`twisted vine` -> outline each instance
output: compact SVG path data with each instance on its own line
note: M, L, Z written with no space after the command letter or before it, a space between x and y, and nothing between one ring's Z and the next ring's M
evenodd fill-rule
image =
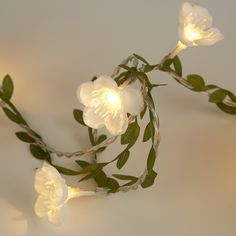
M151 83L147 75L151 71L157 70L168 73L172 78L185 87L193 91L205 94L209 96L209 101L216 104L222 111L236 115L236 98L234 94L228 90L224 89L212 84L206 85L203 78L196 74L188 75L186 79L182 75L182 66L179 57L170 58L171 53L162 59L160 64L151 64L144 58L136 54L131 55L121 62L113 71L111 76L116 82L120 86L124 87L136 81L140 82L145 105L143 110L140 115L140 121L143 117L148 109L150 120L145 129L143 137L143 142L151 141L151 147L148 156L146 166L142 174L138 177L126 175L114 174L109 178L102 169L115 161L118 169L121 169L126 163L130 155L130 148L134 146L140 134L140 128L138 122L138 117L129 116L129 125L125 134L121 135L121 145L128 145L119 155L109 162L98 162L97 157L97 153L104 151L106 147L115 142L119 136L108 137L103 134L99 135L97 130L87 127L90 141L92 146L88 149L69 152L60 151L46 144L40 135L31 128L11 101L13 93L14 87L11 77L8 74L3 80L2 86L0 88L0 105L8 118L15 123L18 124L23 131L15 133L17 137L24 142L29 143L31 154L38 159L45 160L57 168L58 171L66 175L84 175L79 181L84 181L93 177L98 187L94 190L98 192L112 193L137 189L140 185L144 188L152 186L158 173L153 170L158 152L158 147L160 142L159 119L152 96L152 89L162 85ZM79 160L74 161L80 166L81 170L73 170L62 167L52 163L51 155L54 154L59 157L64 157L68 158L82 156L88 154L93 155L93 162ZM83 120L83 111L75 109L73 114L76 121L82 125L86 126ZM127 181L122 186L118 181ZM92 80L96 80L95 76Z

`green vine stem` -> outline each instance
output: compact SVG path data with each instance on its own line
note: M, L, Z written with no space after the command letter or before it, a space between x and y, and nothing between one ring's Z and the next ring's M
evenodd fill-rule
M180 46L178 45L174 50L162 59L160 64L151 64L144 58L136 54L131 55L122 61L113 71L111 77L116 81L118 85L124 87L138 80L140 82L145 106L140 115L141 120L148 109L150 120L145 129L143 137L143 142L151 141L151 146L146 165L142 174L138 177L126 175L112 174L113 178L107 176L103 170L104 167L112 163L116 163L117 168L121 169L127 162L130 154L130 150L136 142L139 136L140 129L137 117L129 116L129 125L125 134L121 135L121 144L127 146L119 155L109 162L98 162L97 157L97 153L102 152L106 147L114 142L119 136L108 137L103 134L98 134L98 131L87 127L90 141L92 146L88 149L71 152L65 152L59 151L45 143L41 136L32 129L30 127L23 117L10 100L13 94L13 83L9 75L4 78L2 86L0 88L0 105L8 118L12 121L20 126L25 132L17 132L16 135L22 141L30 144L30 150L32 155L39 159L47 161L57 168L60 173L67 175L83 175L79 182L92 178L96 181L98 188L94 191L99 192L113 192L136 190L141 185L144 189L154 184L157 174L153 169L158 153L158 149L160 141L159 121L152 95L152 89L162 84L152 84L147 74L152 71L157 70L168 73L174 79L179 83L190 90L208 95L210 103L215 103L222 111L236 115L236 98L234 94L229 91L212 84L206 85L204 79L199 75L194 74L188 75L186 79L182 75L182 67L180 59L176 54ZM59 157L63 156L68 158L88 154L92 155L93 159L91 163L80 160L74 161L79 165L82 170L72 170L52 164L51 153ZM75 120L82 125L86 126L83 120L83 112L75 108L74 113ZM121 186L117 180L127 182ZM96 79L95 76L92 81Z

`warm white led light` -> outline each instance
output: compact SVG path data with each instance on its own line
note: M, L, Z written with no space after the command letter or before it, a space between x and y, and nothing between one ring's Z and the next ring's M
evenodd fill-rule
M143 107L143 97L140 90L136 88L132 85L122 88L118 87L115 81L111 77L104 75L102 75L93 82L86 82L79 86L77 93L78 98L85 107L83 114L83 118L86 125L92 128L97 129L101 128L105 126L110 133L114 135L118 135L123 134L126 130L128 126L128 120L127 113L134 115L136 115L140 113Z
M175 49L169 54L168 58L173 58L178 55L180 51L188 47L195 46L203 46L212 45L220 41L224 38L223 34L216 28L212 28L212 17L209 13L207 9L201 6L193 5L187 2L182 5L179 16L179 41Z
M195 25L190 24L188 25L184 28L184 34L185 38L187 38L190 42L194 42L194 41L202 38L202 35L200 30L195 27L193 26Z
M121 105L121 99L117 92L112 91L108 91L106 94L107 100L108 103L112 106L117 107L115 108L120 109Z
M205 46L208 45L212 45L221 40L224 38L223 34L216 28L212 28L212 17L206 8L199 6L195 5L193 6L189 3L185 2L182 6L181 10L180 11L180 20L179 33L180 41L187 46L197 46L201 45Z
M35 177L35 190L40 194L35 204L35 212L37 216L42 217L47 217L52 224L59 225L63 222L65 214L65 207L68 200L82 196L94 195L96 193L92 191L82 191L78 188L72 188L66 185L65 181L54 167L44 162L43 166L37 170Z

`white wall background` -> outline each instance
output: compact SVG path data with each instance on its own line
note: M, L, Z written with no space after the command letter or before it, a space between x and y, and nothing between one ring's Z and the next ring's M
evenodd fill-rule
M236 236L236 230L236 121L235 117L223 113L214 106L208 103L206 97L188 91L162 73L152 73L152 81L168 83L167 87L156 88L155 99L161 119L161 129L162 139L158 161L156 166L159 176L154 186L146 190L139 189L137 192L121 193L105 198L87 198L71 201L68 205L68 213L65 223L58 228L35 216L33 209L36 196L33 187L35 168L42 164L31 156L26 145L17 140L14 134L19 129L0 113L0 236L41 236L45 235L90 236L147 235L174 236ZM7 72L11 74L15 83L14 101L32 126L42 135L48 143L61 150L73 150L89 146L85 129L77 125L72 116L72 110L80 106L75 95L76 87L96 74L109 74L115 65L131 53L135 52L145 57L154 63L159 61L177 42L178 13L182 0L102 0L98 1L84 0L79 1L45 0L38 1L22 0L0 0L0 75L1 79ZM214 18L215 25L220 28L225 35L225 41L211 47L201 47L189 49L181 54L185 73L200 73L210 83L215 83L236 92L235 62L236 58L235 8L236 4L234 0L217 1L211 0L197 0L193 2L208 7ZM144 166L148 147L140 143L133 151L128 166L124 168L124 172L138 174ZM118 143L101 155L101 159L108 160L120 147ZM67 178L68 183L76 185L76 179ZM108 173L117 172L112 168L108 168ZM55 158L55 162L63 162Z

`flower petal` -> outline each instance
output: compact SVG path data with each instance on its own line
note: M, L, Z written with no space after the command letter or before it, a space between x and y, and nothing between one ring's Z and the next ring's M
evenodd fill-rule
M65 215L65 207L64 205L59 207L54 207L48 211L48 218L49 222L55 225L60 225L64 221Z
M94 87L95 89L106 88L117 89L118 86L117 85L115 81L109 76L105 75L102 75L98 77L94 82Z
M191 13L193 9L192 5L190 3L186 2L184 3L183 3L179 14L179 18L180 24L182 24L186 23L186 20L189 20L191 15Z
M86 106L88 106L88 105L90 101L92 92L94 89L94 85L92 81L87 82L83 83L78 87L77 92L77 97L82 104Z
M126 87L123 92L123 96L124 104L126 112L127 112L133 115L137 115L142 111L144 104L143 97L141 91L132 85L130 85Z
M199 27L203 30L204 30L211 27L212 25L212 17L207 9L201 6L196 5L192 7L194 8L193 9L192 16L193 16L192 23L193 24L197 27Z
M42 196L39 196L37 200L36 199L35 208L35 212L37 216L42 217L46 216L47 214L48 209L44 199Z
M113 135L119 135L124 134L128 126L128 120L127 116L125 112L122 113L118 113L115 117L109 116L107 117L105 121L105 125L108 131Z
M83 119L86 125L92 128L97 129L102 128L104 125L104 119L101 114L100 116L98 113L96 113L95 109L89 107L85 108L85 109L83 113Z
M224 35L221 33L219 29L215 28L212 28L207 31L206 32L206 37L203 38L198 40L195 40L195 43L198 45L205 46L212 45L224 39Z
M45 162L44 162L42 167L37 170L35 176L35 190L40 194L44 192L45 188L45 183L51 180L55 180L62 181L64 180L56 169L52 166Z

